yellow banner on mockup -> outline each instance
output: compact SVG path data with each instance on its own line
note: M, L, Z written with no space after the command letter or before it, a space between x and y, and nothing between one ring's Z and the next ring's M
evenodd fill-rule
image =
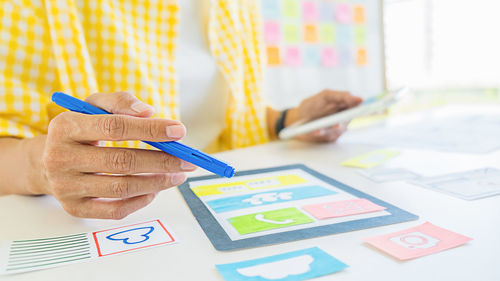
M222 194L226 194L237 193L246 191L255 190L278 187L299 184L304 183L307 181L301 177L297 175L289 174L291 175L284 175L260 178L243 181L199 186L192 188L193 192L199 197L204 196Z

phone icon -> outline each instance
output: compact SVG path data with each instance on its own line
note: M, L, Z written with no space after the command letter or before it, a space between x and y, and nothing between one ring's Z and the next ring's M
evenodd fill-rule
M255 214L255 219L259 221L260 221L273 224L281 224L279 225L292 223L295 221L292 219L286 219L281 221L266 219L263 214L257 214L256 216Z

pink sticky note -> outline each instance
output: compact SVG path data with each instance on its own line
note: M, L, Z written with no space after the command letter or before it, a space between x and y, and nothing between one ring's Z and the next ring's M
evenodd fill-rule
M384 210L386 208L375 204L370 201L366 199L356 199L352 200L348 200L329 202L303 206L302 208L306 211L311 214L318 219L323 219L339 217L367 213Z
M324 66L336 66L338 63L338 57L336 52L334 48L325 48L322 50L321 57L321 64Z
M290 66L300 66L302 62L299 48L295 47L291 47L286 49L285 58L286 64Z
M427 222L422 225L405 230L389 234L364 239L364 241L377 248L401 260L407 260L435 253L462 245L473 239L439 227Z
M318 13L316 3L312 1L306 1L304 2L303 3L303 19L306 21L316 21L318 18Z
M268 43L276 43L280 42L280 25L278 22L272 21L267 21L264 25L264 31L265 41Z
M335 17L338 23L345 24L351 23L352 19L352 14L350 6L348 4L340 3L341 4L337 4L335 8Z

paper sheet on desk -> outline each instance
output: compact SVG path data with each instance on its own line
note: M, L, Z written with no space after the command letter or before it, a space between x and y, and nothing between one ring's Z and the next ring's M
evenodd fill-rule
M500 148L500 115L491 116L470 115L472 116L439 117L431 117L425 118L420 122L413 122L405 125L369 128L354 132L354 131L349 132L342 137L340 142L349 143L360 143L377 145L401 147L465 153L485 153L494 151Z
M466 200L473 200L492 196L500 194L500 170L492 168L483 168L474 170L429 177L418 178L409 182L417 185L440 192L448 194Z
M269 280L296 281L305 280L337 272L346 269L347 265L317 247L310 248L262 258L233 263L227 264L216 265L216 268L226 281L232 281L237 280L242 281L264 281Z
M92 232L47 238L43 238L26 240L6 241L0 242L0 275L11 274L37 270L60 266L128 252L163 245L172 244L177 241L174 237L171 231L168 230L163 222L157 219L152 221Z

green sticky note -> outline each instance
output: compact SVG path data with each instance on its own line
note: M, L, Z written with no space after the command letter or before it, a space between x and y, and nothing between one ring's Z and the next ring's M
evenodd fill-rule
M283 13L285 17L290 18L298 18L299 16L299 4L298 0L285 0L283 3Z
M335 43L335 28L333 24L321 24L320 27L320 41L323 43L328 43L332 44Z
M359 46L365 45L366 39L366 32L364 26L356 26L354 30L354 36L355 44Z
M228 220L240 235L263 231L280 228L303 224L314 222L314 220L294 207L281 209L256 213L230 218Z
M285 42L290 43L298 43L300 39L300 35L299 26L294 24L285 24L284 27L284 36Z

